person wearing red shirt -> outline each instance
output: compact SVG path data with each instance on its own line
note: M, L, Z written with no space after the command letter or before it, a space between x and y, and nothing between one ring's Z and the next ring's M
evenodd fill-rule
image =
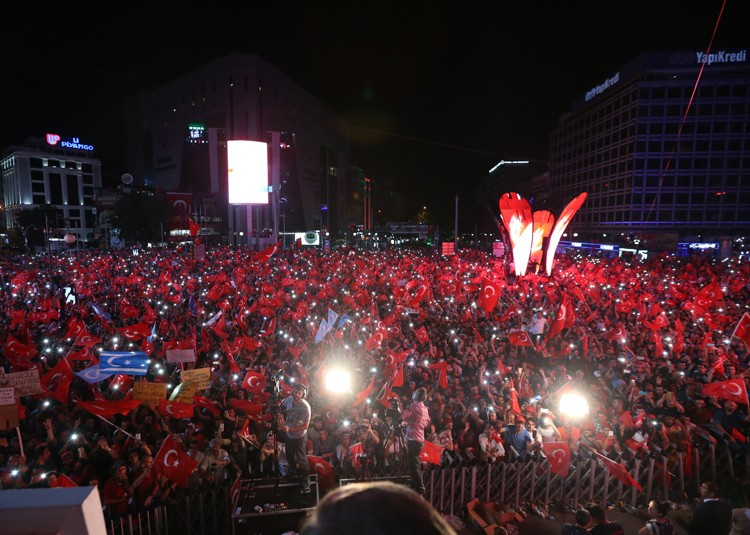
M108 507L111 514L119 515L127 513L129 500L133 493L132 488L128 483L127 469L124 463L119 462L115 464L113 475L105 484L102 494L102 504Z

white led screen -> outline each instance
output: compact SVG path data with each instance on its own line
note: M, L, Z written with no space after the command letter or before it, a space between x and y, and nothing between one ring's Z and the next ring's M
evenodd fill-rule
M229 140L227 144L228 178L228 204L268 204L268 163L267 144L262 142L239 140Z

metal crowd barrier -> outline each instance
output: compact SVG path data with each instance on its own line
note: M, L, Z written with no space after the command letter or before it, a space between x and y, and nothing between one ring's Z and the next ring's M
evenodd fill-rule
M625 462L630 474L642 487L642 492L619 481L594 459L586 454L575 456L566 478L551 472L549 463L542 457L520 460L509 460L488 464L469 464L456 462L425 470L426 498L437 509L445 514L460 515L467 503L476 497L487 502L499 502L517 506L526 503L546 504L553 503L574 508L580 503L592 501L607 504L626 504L632 507L644 507L652 499L668 499L679 502L687 497L696 495L702 481L724 478L733 481L735 477L748 477L748 459L743 454L735 458L724 443L716 445L707 442L693 445L690 464L686 462L684 453L669 458L660 456ZM221 485L207 485L178 495L172 503L135 514L107 519L108 535L167 535L170 531L183 535L230 532L232 525L230 514L228 487ZM385 471L376 478L406 482L407 474ZM338 484L343 485L364 479L341 478Z

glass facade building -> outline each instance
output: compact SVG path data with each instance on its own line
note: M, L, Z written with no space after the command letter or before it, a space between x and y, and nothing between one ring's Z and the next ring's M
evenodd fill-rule
M550 196L564 203L585 190L589 197L572 223L577 231L591 234L617 232L669 233L681 239L706 238L719 240L744 235L750 228L750 67L746 49L719 50L707 57L700 51L645 53L614 73L574 102L569 113L563 115L551 137L549 178Z

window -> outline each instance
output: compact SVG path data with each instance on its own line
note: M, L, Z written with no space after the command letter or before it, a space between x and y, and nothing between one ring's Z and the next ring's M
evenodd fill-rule
M49 173L50 195L50 200L51 204L59 205L63 205L62 186L62 176L58 173Z

